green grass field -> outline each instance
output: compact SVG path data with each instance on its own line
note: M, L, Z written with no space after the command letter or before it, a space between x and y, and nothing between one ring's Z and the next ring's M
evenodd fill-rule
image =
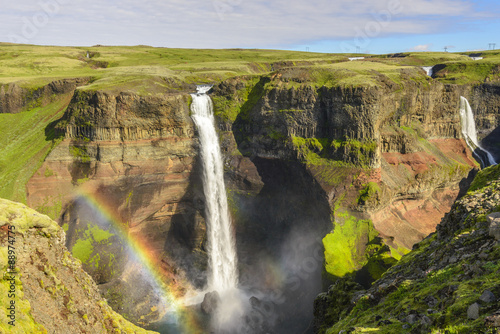
M340 77L339 85L377 84L375 72L386 75L397 83L403 69L440 64L446 64L446 71L442 73L442 80L446 82L464 83L468 81L479 82L491 75L500 64L500 51L483 51L484 60L474 61L464 53L426 52L389 55L332 54L290 51L246 49L200 50L184 49L157 48L146 46L118 46L70 47L19 45L0 43L0 84L15 82L24 87L40 87L55 79L77 77L91 77L92 81L85 89L116 89L135 90L144 93L149 90L154 92L156 88L173 87L172 82L194 83L213 82L236 76L266 74L282 68L300 68L308 71L315 70L320 74L312 78L320 85L325 78L325 74ZM347 60L352 56L366 56L365 60L351 61Z

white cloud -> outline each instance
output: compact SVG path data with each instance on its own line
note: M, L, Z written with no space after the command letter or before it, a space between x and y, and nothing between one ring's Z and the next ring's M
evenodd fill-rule
M428 44L418 45L411 48L407 51L415 51L419 52L426 51L430 51L431 46L432 48L432 43L430 43Z
M435 32L452 27L458 18L465 19L481 14L474 11L473 0L307 0L209 0L205 1L185 0L146 0L142 2L133 0L40 0L45 3L57 1L64 3L59 10L30 42L37 44L59 44L80 45L103 44L146 44L173 47L284 47L308 41L345 39L351 40L364 34L371 38L402 34L419 34ZM23 18L31 20L36 13L44 13L39 3L23 4L17 2L6 2L1 10L8 15L9 19L0 21L0 41L10 34L22 34Z

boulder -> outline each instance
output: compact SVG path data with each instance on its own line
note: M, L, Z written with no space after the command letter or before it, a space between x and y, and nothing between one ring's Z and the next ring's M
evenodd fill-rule
M497 240L500 240L500 212L496 212L487 216L487 220L490 224L489 229L489 235Z
M484 302L487 303L491 303L495 301L496 299L495 295L490 291L489 290L485 290L482 295L481 295L479 299Z
M221 301L220 297L217 291L213 291L205 294L203 302L201 304L201 308L202 312L208 315L215 313Z
M472 319L475 320L479 318L479 304L477 303L473 303L475 304L470 305L467 311L467 315L468 319Z

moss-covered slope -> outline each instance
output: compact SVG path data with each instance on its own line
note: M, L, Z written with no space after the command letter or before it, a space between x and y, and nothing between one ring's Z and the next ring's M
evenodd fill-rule
M154 333L137 327L124 319L112 310L100 295L97 286L87 273L82 270L80 261L74 259L64 246L65 234L56 222L22 204L0 199L0 268L1 272L0 287L0 333L131 333ZM15 305L11 311L6 307L10 305Z

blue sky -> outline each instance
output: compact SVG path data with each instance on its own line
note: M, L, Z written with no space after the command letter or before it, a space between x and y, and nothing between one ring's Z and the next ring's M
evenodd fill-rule
M98 44L107 45L149 45L161 47L200 48L267 48L325 52L349 52L386 53L409 51L442 51L446 45L450 51L488 50L489 43L496 43L500 49L500 4L493 0L273 0L142 0L19 0L15 1L4 1L0 15L0 41L48 45L65 45L86 46Z

